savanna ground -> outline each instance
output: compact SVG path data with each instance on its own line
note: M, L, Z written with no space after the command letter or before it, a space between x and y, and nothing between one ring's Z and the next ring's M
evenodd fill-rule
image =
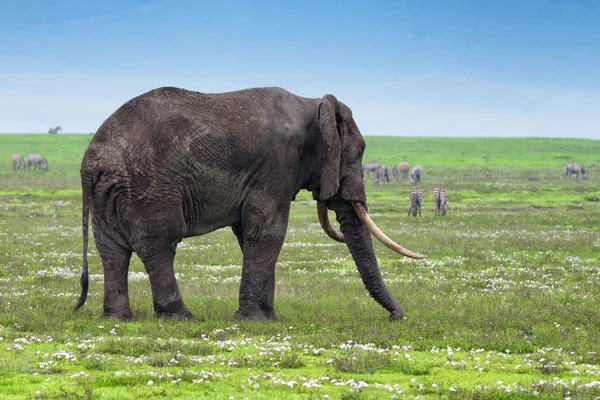
M175 266L184 300L199 321L166 321L153 316L149 282L140 259L133 258L129 279L134 321L124 322L102 318L102 269L95 246L90 246L90 297L78 315L71 312L80 291L81 241L81 206L78 167L91 135L0 135L0 396L4 398L78 398L115 399L159 397L229 399L329 398L358 399L401 398L529 398L600 397L600 141L548 139L367 138L366 159L394 164L404 160L425 166L423 218L407 217L409 185L406 180L375 186L370 175L366 183L371 216L386 233L408 248L429 255L427 261L406 260L374 241L384 280L407 313L404 322L389 323L388 313L368 296L346 247L327 238L319 227L310 194L302 191L293 205L288 235L277 266L276 304L279 320L270 323L234 322L242 258L234 235L227 229L181 242ZM12 172L10 154L36 152L47 157L51 171ZM449 208L447 217L434 217L431 190L435 184L447 187ZM567 161L577 161L589 168L589 180L566 180L562 168Z

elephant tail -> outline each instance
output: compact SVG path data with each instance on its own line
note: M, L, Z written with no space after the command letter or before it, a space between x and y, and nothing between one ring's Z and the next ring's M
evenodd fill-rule
M83 259L82 272L80 280L82 290L77 304L74 309L76 313L80 307L83 306L87 298L89 284L88 263L87 259L88 251L88 237L89 217L89 213L91 197L91 180L87 183L84 177L82 180L82 220L83 242Z

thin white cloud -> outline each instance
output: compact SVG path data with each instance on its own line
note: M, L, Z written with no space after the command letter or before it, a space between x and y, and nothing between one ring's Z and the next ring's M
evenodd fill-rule
M416 85L419 89L401 90L394 86L391 90L356 85L345 87L327 87L317 84L302 85L297 82L286 87L286 82L280 82L283 86L299 94L315 97L331 92L351 107L362 133L366 135L441 136L475 136L566 137L600 139L600 94L593 92L524 88L469 82L443 88L433 85ZM51 126L60 125L68 132L88 133L95 130L113 112L127 100L155 87L170 85L208 92L238 89L244 86L234 87L228 82L212 78L183 78L179 81L165 79L124 76L118 79L100 76L52 73L24 74L9 74L0 88L0 133L45 132ZM395 86L403 86L405 82L398 82Z
M423 87L420 92L409 91L402 93L395 98L388 95L385 99L378 99L375 95L368 98L354 96L348 100L363 134L372 135L445 136L471 136L564 137L600 139L600 93L579 91L538 89L488 85L487 87L480 86L458 85L456 90L449 91Z
M160 1L147 3L140 6L137 10L142 11L150 10L156 8L161 7L168 3L168 1L164 0L166 1Z

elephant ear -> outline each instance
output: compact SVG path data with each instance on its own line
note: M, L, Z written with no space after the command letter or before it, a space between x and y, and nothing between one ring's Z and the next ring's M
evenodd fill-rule
M321 183L319 199L325 200L333 196L338 192L340 181L341 134L338 130L338 126L341 119L337 99L332 95L329 94L324 96L318 107L318 120L321 131L327 150L326 156L321 173Z

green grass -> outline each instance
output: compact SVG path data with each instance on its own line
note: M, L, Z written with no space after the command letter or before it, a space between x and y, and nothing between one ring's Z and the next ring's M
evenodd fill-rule
M268 323L234 322L230 318L236 307L242 257L233 234L227 229L181 242L175 264L184 300L199 321L166 321L153 316L149 280L139 259L133 258L129 280L134 321L124 322L102 318L102 270L95 246L90 247L90 297L79 314L70 312L78 297L81 259L81 210L78 168L90 135L0 135L0 398L90 398L99 399L156 398L323 398L364 399L401 397L442 398L531 398L537 394L551 399L600 397L600 230L598 222L600 207L600 141L547 139L367 138L366 159L396 164L404 160L425 166L423 218L407 217L409 184L401 180L377 186L367 177L368 206L373 219L391 237L410 249L430 256L426 262L403 259L374 242L384 280L407 314L403 322L390 324L385 311L368 296L346 247L329 240L319 227L311 194L303 191L292 205L289 231L277 266L276 307L280 320ZM11 172L10 154L37 152L49 159L50 171ZM448 190L449 208L447 217L434 217L430 190L441 183ZM589 180L566 180L562 170L566 161L577 161L589 168Z

